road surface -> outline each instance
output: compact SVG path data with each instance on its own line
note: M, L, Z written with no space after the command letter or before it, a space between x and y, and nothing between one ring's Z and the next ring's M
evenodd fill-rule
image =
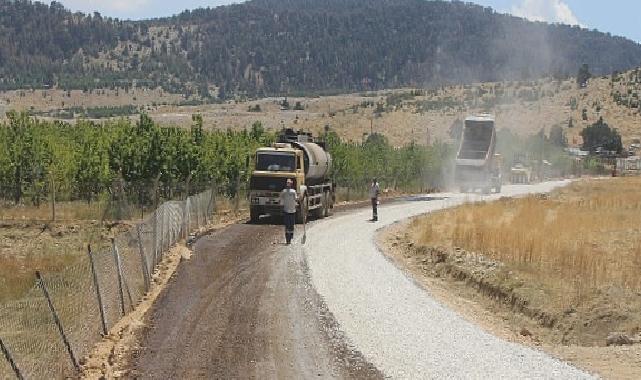
M373 237L378 229L411 216L459 204L467 199L476 200L478 196L469 197L457 194L440 194L381 206L379 223L369 223L370 210L360 210L341 213L329 219L309 224L307 245L300 245L300 233L293 246L283 246L282 227L275 225L234 225L199 240L191 260L181 265L172 282L155 306L150 323L142 339L142 348L133 361L133 374L146 378L457 378L537 378L546 379L591 378L588 374L538 351L501 340L483 331L437 302L386 259L376 248ZM533 186L506 186L501 196L548 191L563 183L547 183ZM499 195L485 196L491 200ZM433 200L440 196L448 199Z
M167 288L154 305L148 327L141 340L141 348L132 360L131 376L154 379L185 379L200 378L239 379L349 378L380 379L382 375L358 353L348 347L332 317L310 285L306 265L301 252L293 246L283 246L282 226L266 224L257 225L242 224L231 226L200 239L195 246L192 258L181 265Z

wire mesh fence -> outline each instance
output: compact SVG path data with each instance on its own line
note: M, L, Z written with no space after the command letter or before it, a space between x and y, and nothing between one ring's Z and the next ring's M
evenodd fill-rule
M213 185L211 189L190 197L182 201L165 202L140 223L115 237L108 244L94 251L89 247L86 253L61 271L51 274L43 273L34 279L34 286L22 298L0 304L0 346L2 353L0 360L0 379L16 377L30 379L75 377L84 357L88 355L94 346L124 315L132 310L150 288L154 269L168 250L191 232L207 224L212 218L216 205L216 190Z

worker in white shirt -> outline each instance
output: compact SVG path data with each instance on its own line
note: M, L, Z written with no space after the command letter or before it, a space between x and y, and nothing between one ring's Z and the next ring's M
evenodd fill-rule
M373 178L370 187L369 192L369 196L371 200L373 214L372 221L378 221L377 209L379 194L380 196L380 188L376 178Z
M280 203L283 207L286 243L291 245L291 240L293 239L296 209L296 201L298 196L296 190L292 188L294 182L290 179L287 179L286 184L286 188L281 191L280 198Z

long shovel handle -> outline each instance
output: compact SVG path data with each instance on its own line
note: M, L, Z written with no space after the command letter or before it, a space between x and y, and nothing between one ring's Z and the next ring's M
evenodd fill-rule
M303 224L304 232L303 236L301 240L301 244L304 245L306 242L306 226L307 218L307 214L306 212L303 216ZM307 210L308 210L308 207L304 208Z

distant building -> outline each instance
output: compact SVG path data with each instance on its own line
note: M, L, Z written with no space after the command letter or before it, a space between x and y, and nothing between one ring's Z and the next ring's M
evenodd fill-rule
M633 157L623 158L618 158L616 162L616 167L618 171L620 176L637 176L641 174L641 158L637 156Z
M569 147L567 148L565 148L565 150L570 156L579 157L585 157L589 156L589 151L585 151L580 149L581 148Z

